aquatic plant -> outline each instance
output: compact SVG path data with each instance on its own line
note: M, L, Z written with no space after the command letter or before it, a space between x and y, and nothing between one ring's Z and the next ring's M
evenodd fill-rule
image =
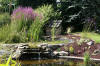
M85 52L84 55L84 62L85 66L89 66L90 61L90 57L89 52Z

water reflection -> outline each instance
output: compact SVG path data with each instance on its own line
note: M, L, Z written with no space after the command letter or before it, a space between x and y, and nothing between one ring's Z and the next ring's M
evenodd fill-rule
M70 63L70 66L76 66L76 64L72 62L68 63L68 60L60 59L51 59L47 60L40 60L28 61L16 61L22 65L20 66L69 66Z
M68 60L62 59L51 59L47 60L41 60L27 61L18 61L16 62L21 64L21 66L84 66L84 65L83 61L77 60L70 60L66 59ZM100 66L100 64L98 63L92 63L88 66Z

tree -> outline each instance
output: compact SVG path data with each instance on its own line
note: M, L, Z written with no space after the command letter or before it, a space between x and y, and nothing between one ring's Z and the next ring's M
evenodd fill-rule
M73 26L77 28L78 26L78 30L80 27L82 29L84 24L85 24L90 21L93 22L94 26L96 22L95 23L96 19L96 17L97 17L99 13L100 15L100 12L98 10L98 4L100 4L100 1L98 0L62 0L61 3L62 3L61 6L60 10L62 13L61 18L62 16L63 22L62 26L63 24L64 28L63 26L64 31L66 28L66 26Z

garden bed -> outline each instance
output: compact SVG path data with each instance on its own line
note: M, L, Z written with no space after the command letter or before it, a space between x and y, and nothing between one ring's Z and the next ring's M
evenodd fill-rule
M70 56L80 57L84 57L84 53L87 52L89 53L87 54L89 54L91 58L100 59L100 43L96 43L92 40L90 39L89 38L87 42L83 40L80 42L81 38L82 39L79 34L75 35L70 35L72 34L66 36L66 37L75 41L72 43L67 44L63 47L60 48L60 51L64 51L69 52L69 55ZM73 53L70 52L71 51L70 47L71 48L73 49ZM86 38L85 38L86 40L88 39ZM90 46L89 44L90 42Z

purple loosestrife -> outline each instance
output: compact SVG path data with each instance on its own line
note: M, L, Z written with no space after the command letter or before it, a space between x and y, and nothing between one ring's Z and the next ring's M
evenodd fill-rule
M20 19L29 20L33 20L38 16L40 16L30 7L19 7L13 11L12 16L12 20L22 20Z

